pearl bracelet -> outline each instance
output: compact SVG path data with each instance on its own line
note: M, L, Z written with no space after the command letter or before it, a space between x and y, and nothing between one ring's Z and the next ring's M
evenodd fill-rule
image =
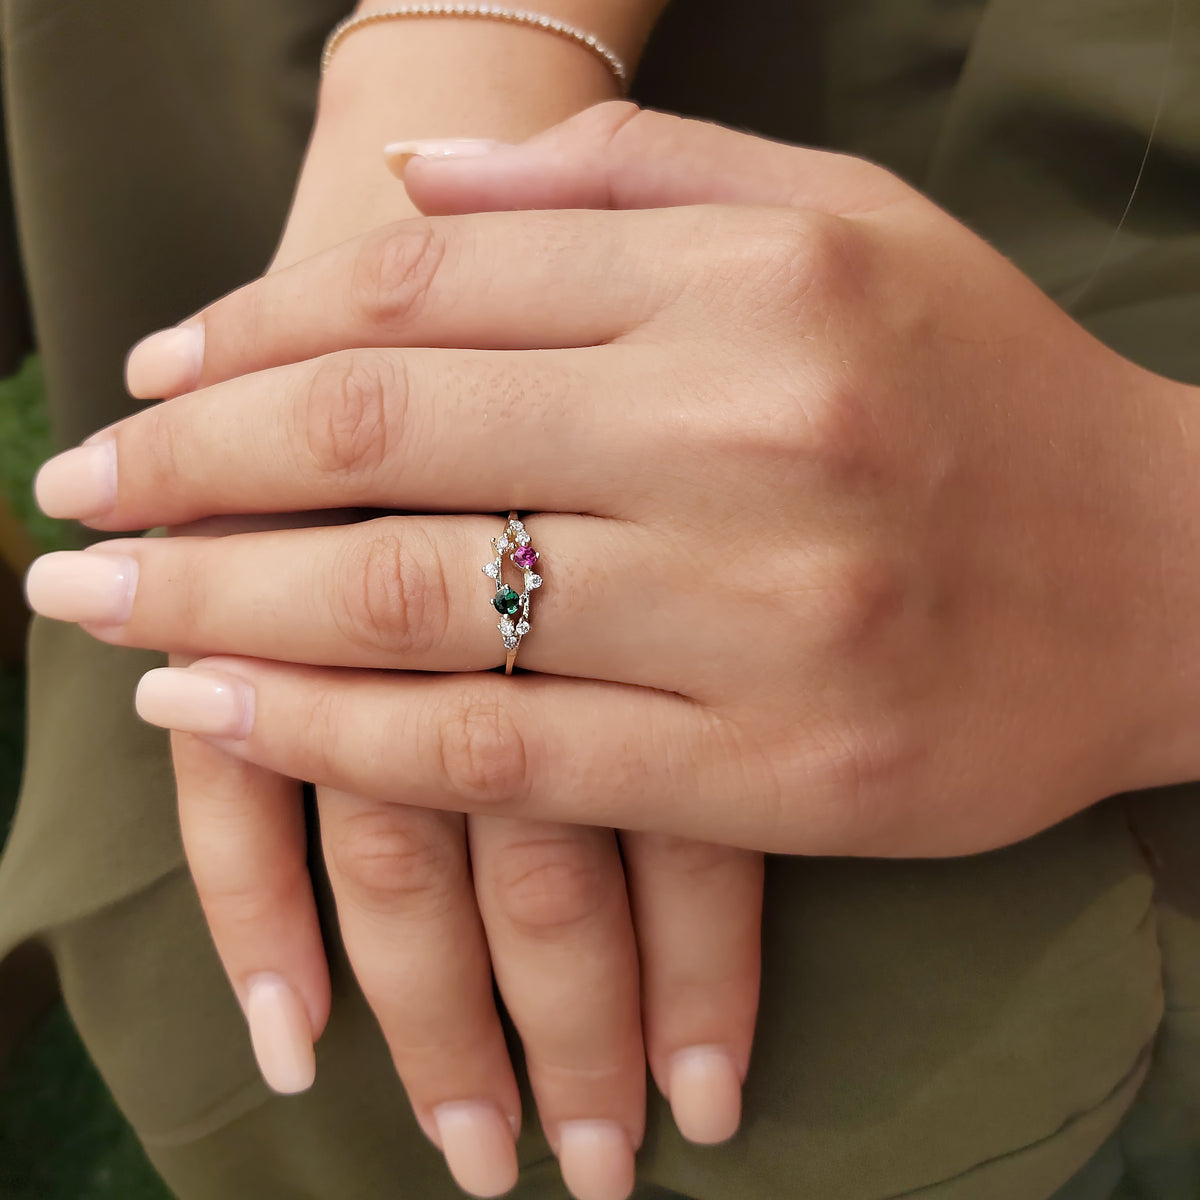
M612 74L623 92L627 89L628 70L620 57L593 35L555 17L526 10L487 4L456 4L423 3L405 5L386 10L349 17L335 27L326 41L321 62L321 73L327 69L338 46L352 32L370 25L386 21L409 18L471 18L491 20L545 30L577 44L597 57Z

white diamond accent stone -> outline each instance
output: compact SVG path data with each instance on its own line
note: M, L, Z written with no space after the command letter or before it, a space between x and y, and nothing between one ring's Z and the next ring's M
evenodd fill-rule
M508 651L516 648L518 644L518 639L514 636L508 636L503 639L504 646Z
M506 617L502 617L498 625L501 632L505 637L511 637L514 633L514 625L510 618Z
M489 562L482 569L486 576L496 580L499 576L500 570L495 562Z
M511 544L506 535L500 539L496 544L498 552L502 554L511 548Z
M531 540L530 535L521 530L516 536L515 540L518 546L526 546L530 544Z
M543 581L541 576L535 573L527 572L525 578L526 590L530 591L542 586Z
M516 632L519 636L523 636L529 633L531 627L528 621L522 620L516 625Z

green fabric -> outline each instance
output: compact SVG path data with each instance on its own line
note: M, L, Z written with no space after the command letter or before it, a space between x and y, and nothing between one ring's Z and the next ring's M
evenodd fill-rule
M772 860L768 865L763 1006L741 1135L725 1147L701 1150L681 1142L659 1097L651 1101L638 1197L996 1200L1196 1200L1200 1182L1200 788L1189 786L1104 803L1031 841L977 858L939 862ZM642 98L768 132L866 153L896 168L990 238L1112 345L1153 368L1200 383L1200 101L1196 87L1200 9L1182 0L842 0L831 6L683 0L668 12L637 84ZM321 880L334 980L333 1014L311 1094L284 1100L259 1083L241 1017L216 960L182 860L165 737L137 723L130 704L136 677L157 658L103 647L72 628L37 622L32 643L31 735L23 799L0 874L0 949L37 936L55 952L68 1005L99 1068L160 1169L182 1200L443 1198L457 1195L435 1153L417 1132L375 1026L347 970ZM348 0L212 0L193 6L146 0L0 0L11 168L28 286L60 438L66 445L128 410L119 365L129 343L262 270L279 229L311 116L319 42ZM520 1200L565 1196L533 1118L522 1137ZM1112 236L1133 192L1157 113L1155 141L1119 238Z

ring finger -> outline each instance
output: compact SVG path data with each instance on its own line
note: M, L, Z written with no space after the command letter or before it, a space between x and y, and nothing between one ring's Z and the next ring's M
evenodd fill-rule
M47 555L33 566L26 585L31 605L44 616L83 623L95 636L116 644L152 647L182 654L231 654L306 664L437 671L474 671L496 666L505 659L496 606L497 586L480 568L494 562L490 541L505 530L501 517L383 517L351 526L246 533L217 538L147 538L105 542L90 550ZM676 688L679 680L646 677L655 662L688 661L660 651L681 635L678 610L655 602L654 587L669 549L658 536L629 523L572 515L542 514L529 524L534 546L547 549L528 572L511 563L515 549L504 555L503 580L515 592L530 588L530 636L521 651L521 665L536 671ZM630 576L639 579L640 618L636 625L613 622L614 596ZM546 587L535 586L545 571Z
M498 986L522 1040L527 1068L544 1130L559 1159L565 1183L579 1200L622 1200L634 1187L634 1151L641 1141L645 1114L645 1058L642 1044L637 951L617 841L611 830L482 816L467 820L479 909L486 929Z

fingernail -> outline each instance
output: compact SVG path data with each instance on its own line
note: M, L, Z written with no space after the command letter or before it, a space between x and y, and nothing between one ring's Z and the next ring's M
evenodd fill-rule
M576 1200L626 1200L635 1186L634 1152L627 1133L617 1122L577 1120L560 1124L558 1156L564 1183Z
M138 576L138 564L132 557L98 552L62 551L48 554L36 560L27 573L25 587L29 606L36 613L55 620L113 625L125 624L131 614Z
M196 669L167 667L152 670L142 677L137 688L135 703L138 714L147 723L169 729L212 737L245 738L253 725L254 694L249 685L242 681Z
M433 1112L443 1153L452 1176L460 1188L472 1195L482 1197L500 1196L515 1186L518 1176L518 1165L515 1144L509 1122L494 1105L486 1102L453 1102L440 1105Z
M50 459L40 469L34 481L34 496L41 510L51 518L85 520L103 514L115 505L117 497L117 462L115 441L110 439L93 444L77 447Z
M282 977L264 974L253 977L248 983L246 1012L254 1054L264 1081L276 1092L290 1094L306 1091L315 1079L315 1055L310 1021L302 1000Z
M485 156L504 146L502 142L485 139L463 139L448 139L401 141L388 144L384 148L385 161L394 174L401 175L410 159L416 157L431 159L469 158Z
M679 1132L692 1143L708 1145L726 1141L736 1133L741 1119L741 1080L734 1061L727 1051L718 1046L698 1046L675 1053L669 1067L668 1098Z
M200 375L204 354L205 332L202 322L178 326L153 333L135 345L129 354L126 364L126 386L132 396L141 399L157 399L192 390Z

